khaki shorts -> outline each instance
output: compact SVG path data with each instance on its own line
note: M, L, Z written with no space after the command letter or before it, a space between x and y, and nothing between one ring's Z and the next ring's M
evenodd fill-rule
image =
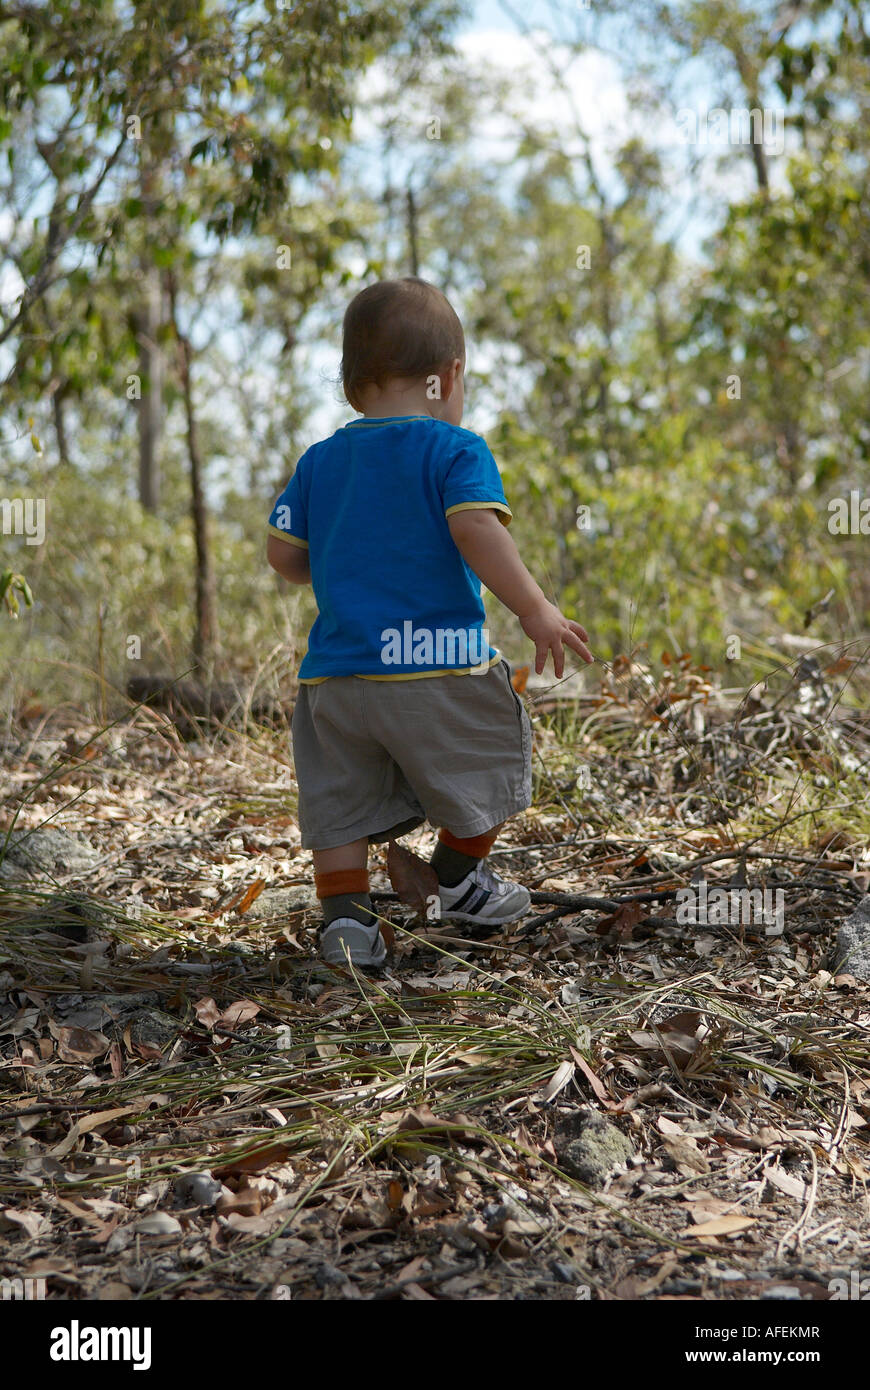
M531 725L523 705L511 684L510 668L503 659L484 674L454 675L391 681L373 681L354 676L333 678L318 684L301 686L291 721L303 848L331 849L364 837L377 842L409 832L427 820L461 838L482 834L531 804Z

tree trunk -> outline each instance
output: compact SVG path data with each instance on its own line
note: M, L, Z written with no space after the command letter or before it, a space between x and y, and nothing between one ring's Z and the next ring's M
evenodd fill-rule
M141 395L138 406L139 474L139 498L144 510L157 512L160 498L160 477L158 453L162 419L162 388L163 366L158 338L162 317L160 273L149 257L147 246L139 262L142 292L141 304L134 317L139 349L138 370L141 386ZM144 142L140 145L139 178L146 238L156 206L157 167Z
M192 346L188 337L181 332L178 322L175 278L170 276L170 297L172 320L178 345L179 372L184 402L191 489L191 515L195 547L195 620L193 651L195 659L206 667L209 676L218 650L218 636L216 606L216 587L211 550L209 516L203 486L203 471L191 383Z
M409 184L406 191L407 207L407 222L410 270L410 274L415 277L419 276L418 234L417 225L417 209L413 190Z
M162 406L162 361L157 339L160 322L160 282L157 268L142 263L143 302L135 317L139 349L138 370L141 386L141 397L138 403L139 473L139 497L142 507L154 513L159 506L160 484L158 453Z
M65 413L65 389L64 385L59 385L52 395L52 406L53 418L59 463L64 467L68 467L70 463Z

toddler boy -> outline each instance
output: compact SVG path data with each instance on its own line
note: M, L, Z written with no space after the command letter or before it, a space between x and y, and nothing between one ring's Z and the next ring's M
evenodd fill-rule
M531 729L506 663L488 641L480 581L515 614L536 648L535 669L540 675L551 652L556 678L562 677L566 646L591 663L585 628L563 616L532 579L507 531L511 516L495 461L482 437L462 428L465 343L460 321L442 292L417 277L376 283L357 295L344 314L342 380L345 397L361 416L305 452L269 519L268 560L291 583L312 583L319 612L301 666L292 730L302 845L313 850L316 890L324 914L320 951L327 961L369 968L381 966L387 952L371 903L367 868L369 844L399 837L427 820L441 828L431 863L438 876L442 919L485 925L512 921L529 909L530 893L490 870L485 861L503 821L531 804Z

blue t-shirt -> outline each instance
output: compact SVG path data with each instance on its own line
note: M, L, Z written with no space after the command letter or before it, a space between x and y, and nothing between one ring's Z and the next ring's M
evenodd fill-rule
M512 519L495 461L483 438L469 431L425 415L382 419L359 418L306 451L269 517L269 533L289 543L308 547L313 589L319 611L298 676L302 682L354 674L383 679L487 669L500 655L488 642L480 580L465 562L451 536L447 519L453 512L471 508L492 508L506 526Z

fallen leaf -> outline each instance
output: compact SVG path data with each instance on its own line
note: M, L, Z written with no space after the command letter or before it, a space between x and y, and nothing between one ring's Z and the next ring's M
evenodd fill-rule
M383 1111L379 1119L389 1127L388 1132L394 1135L424 1131L449 1132L465 1138L474 1138L474 1125L467 1115L459 1114L451 1118L437 1118L427 1104L422 1104L402 1112Z
M717 1236L733 1234L746 1229L756 1224L756 1218L732 1215L726 1215L706 1221L685 1233L687 1237L701 1239ZM693 1209L692 1215L694 1219L696 1214Z
M810 1190L809 1185L797 1176L786 1172L776 1164L766 1170L765 1176L770 1183L780 1191L791 1197L803 1201L807 1200Z
M215 1208L218 1215L228 1215L232 1212L247 1217L259 1216L264 1204L262 1195L258 1190L245 1188L237 1192L225 1191L218 1197Z
M220 1020L221 1014L213 998L208 996L194 1002L194 1008L198 1021L205 1027L211 1029Z
M665 1034L675 1034L684 1035L694 1038L701 1023L701 1013L697 1010L693 1009L679 1012L668 1017L657 1024L659 1031Z
M326 1061L333 1060L339 1056L339 1049L333 1041L328 1033L320 1031L314 1034L315 1047L318 1055L321 1059Z
M62 1157L73 1149L81 1136L105 1125L111 1124L119 1118L141 1112L144 1106L140 1103L98 1112L83 1117L75 1122L63 1140L48 1153L56 1158Z
M134 1296L130 1286L122 1282L113 1280L99 1286L95 1297L100 1301L119 1301L132 1300Z
M2 1208L0 1212L0 1229L13 1229L20 1228L33 1239L49 1227L50 1223L45 1215L32 1211L27 1211L11 1208Z
M263 890L265 886L265 880L261 878L257 878L253 882L246 890L235 908L238 914L242 914L247 911Z
M222 1179L228 1176L257 1172L274 1165L284 1162L291 1152L291 1145L283 1143L275 1143L258 1148L247 1154L228 1160L224 1165L212 1168L213 1177Z
M568 1085L574 1073L574 1061L563 1061L539 1096L541 1102L548 1103Z
M525 691L530 672L531 667L527 665L517 668L512 677L512 686L516 693L521 694Z
M596 1097L603 1103L609 1107L613 1103L605 1087L593 1070L578 1051L571 1047L570 1051L574 1061L588 1081Z
M696 1173L705 1174L710 1172L710 1163L698 1148L694 1140L687 1136L672 1135L664 1138L664 1146L671 1158L679 1168L686 1169Z
M682 1135L686 1133L680 1125L664 1116L660 1115L656 1121L656 1128L664 1135Z
M65 1210L75 1219L88 1223L97 1227L102 1227L104 1223L103 1219L93 1211L85 1208L70 1200L60 1197L56 1197L56 1204Z
M601 919L595 927L595 932L599 935L612 934L617 941L627 941L631 940L634 928L639 922L643 914L643 906L639 903L634 902L624 904L613 913Z
M395 1276L396 1282L400 1283L408 1280L412 1280L422 1273L424 1269L429 1263L428 1257L424 1255L418 1255L411 1259Z
M417 1283L412 1281L403 1285L402 1296L417 1301L437 1301L434 1296L428 1293Z
M431 865L391 839L388 846L387 868L392 887L401 901L414 908L421 919L425 920L430 898L439 898L439 887L437 875Z
M242 999L232 1004L219 1016L218 1023L222 1026L229 1028L236 1028L252 1020L260 1011L261 1006L247 999Z
M109 1050L110 1042L103 1034L83 1028L58 1026L49 1021L49 1030L57 1041L58 1054L61 1060L72 1063L81 1062L90 1062L102 1056Z

